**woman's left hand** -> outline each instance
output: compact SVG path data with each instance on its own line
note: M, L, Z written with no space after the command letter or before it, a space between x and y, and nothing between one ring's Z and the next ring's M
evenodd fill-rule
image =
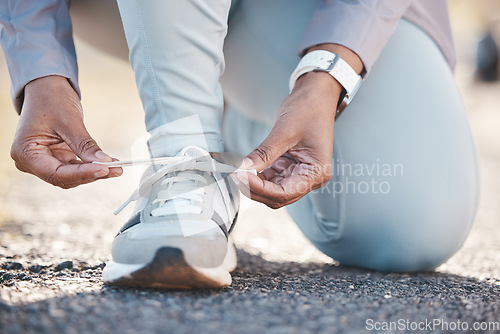
M319 188L331 178L334 122L337 105L342 89L341 85L327 73L321 72L309 72L299 78L292 93L286 97L279 109L273 128L265 140L244 159L241 168L248 169L252 168L260 172L256 175L248 173L248 184L251 199L261 202L272 208L278 208L293 203L312 190Z
M255 169L260 173L256 175L245 173L244 184L240 181L240 189L252 199L263 203L272 208L279 208L292 203L296 201L311 191L319 188L330 179L332 170L333 136L335 117L338 103L342 90L342 86L326 72L309 72L299 77L291 94L287 96L279 108L274 126L266 139L243 160L242 169ZM326 50L337 54L343 59L359 74L363 69L363 63L355 52L339 44L325 43L310 48L308 52L316 50Z

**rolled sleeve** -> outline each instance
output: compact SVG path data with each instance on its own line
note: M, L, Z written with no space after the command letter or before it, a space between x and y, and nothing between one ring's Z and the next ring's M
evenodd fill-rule
M412 0L324 0L316 9L310 22L299 47L299 55L303 55L306 49L319 44L332 43L342 45L350 49L360 57L364 65L364 71L368 73L396 28L398 22L411 4Z
M75 49L72 36L72 27L67 0L0 0L0 41L4 51L12 83L12 96L15 108L20 113L24 99L24 88L26 84L35 79L51 75L59 75L67 78L76 91L80 95L78 84L78 72Z

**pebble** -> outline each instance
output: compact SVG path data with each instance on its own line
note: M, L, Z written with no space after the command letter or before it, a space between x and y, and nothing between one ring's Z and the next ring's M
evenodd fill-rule
M65 269L72 269L73 267L73 261L69 260L71 261L65 261L58 264L53 270L57 272Z
M24 268L22 264L18 262L7 262L2 265L2 266L4 269L11 270L20 270Z

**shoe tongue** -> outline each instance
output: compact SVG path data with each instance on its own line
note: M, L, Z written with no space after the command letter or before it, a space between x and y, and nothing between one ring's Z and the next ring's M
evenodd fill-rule
M195 146L187 146L178 153L177 156L187 156L195 158L197 158L205 156L209 156L209 153L205 150L199 147Z

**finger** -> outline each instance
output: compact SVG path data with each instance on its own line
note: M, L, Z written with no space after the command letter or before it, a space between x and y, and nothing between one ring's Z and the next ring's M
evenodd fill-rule
M240 173L232 173L231 176L241 193L247 197L253 200L264 204L274 209L277 209L285 205L293 203L294 201L278 203L275 199L270 199L262 196L256 193L251 191L250 188L248 179L243 180L235 175ZM252 174L253 177L257 177L263 181L268 182L261 173L256 176Z
M272 178L268 180L276 184L280 184L284 179L285 178L281 175L277 175Z
M123 168L119 167L108 167L109 171L109 174L103 177L98 178L101 179L106 179L118 177L122 175L123 173ZM120 161L117 159L113 158L113 161Z
M94 164L86 163L81 164L67 165L62 165L57 168L54 173L49 176L48 181L50 183L65 189L92 182L109 175L109 170L105 170L101 168L96 168Z
M260 196L276 202L285 202L287 201L285 189L279 184L271 182L271 181L254 175L248 176L248 186L252 194Z
M242 171L239 171L229 174L229 176L233 181L236 185L241 193L246 196L250 198L250 189L248 183L248 175L254 175L251 173Z
M117 177L121 176L123 173L123 169L120 167L113 167L109 168L109 174L106 176L101 179L105 179Z
M266 139L262 143L243 159L241 168L246 169L255 169L260 172L271 165L274 162L291 147L289 135L285 132L273 129Z
M291 175L291 171L293 171L297 163L294 159L286 156L286 154L277 159L270 167L262 171L260 174L264 176L266 180L272 181L276 183L276 178L282 178L287 177Z
M110 162L113 160L110 156L103 152L94 139L90 135L87 131L83 123L81 123L73 127L70 134L61 135L66 143L67 143L73 152L84 162L89 163L95 161Z
M250 198L250 192L253 192L254 189L258 189L256 193L262 193L262 189L270 186L273 187L280 186L267 179L262 173L258 173L257 175L246 173L243 176L242 173L233 173L231 176L238 186L241 192L246 193L245 195Z
M256 193L251 191L247 188L247 192L243 194L249 198L253 200L264 204L273 209L277 209L292 203L299 199L300 198L294 199L292 199L288 201L278 202L274 200L261 196L260 195Z
M290 157L288 157L286 153L285 154L278 158L270 167L278 173L281 173L291 166L297 164L297 161L296 161Z
M113 168L109 168L109 175L105 178L109 177L110 178L114 177L118 177L122 175L123 173L123 168L119 167L111 167ZM113 163L114 162L119 160L115 158L112 158Z
M281 173L276 171L276 170L272 168L272 165L271 167L266 169L260 173L266 180L271 180L277 176L281 175Z
M247 197L254 201L264 204L269 207L273 209L278 209L283 207L284 206L266 198L260 196L254 193L250 192L250 195L248 196Z
M16 166L22 171L34 174L43 180L61 188L70 188L77 185L91 182L108 175L110 171L107 167L102 165L82 163L70 164L64 164L52 156L49 148L42 147L35 151L28 151L28 154L23 156L16 162Z
M268 180L262 179L254 175L249 176L248 181L251 194L251 198L259 198L260 201L272 207L279 207L293 203L311 191L320 187L321 183L316 180L312 177L300 174L284 178L276 178L277 183Z
M60 143L62 144L53 145L49 146L52 156L58 160L65 163L76 163L81 162L74 152L72 151L66 143Z

